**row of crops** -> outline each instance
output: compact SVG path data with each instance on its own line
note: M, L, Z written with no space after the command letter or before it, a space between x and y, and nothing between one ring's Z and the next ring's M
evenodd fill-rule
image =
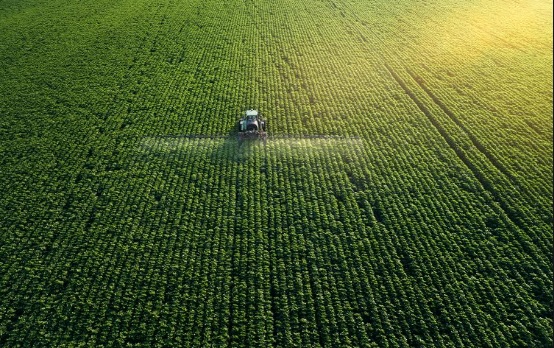
M552 94L551 3L536 1L397 2L344 0L306 1L128 1L27 1L0 2L0 86L0 264L0 346L185 346L279 347L552 346ZM258 108L268 120L273 137L265 144L238 143L231 131L246 108ZM190 138L183 135L230 136L218 138ZM508 23L520 24L516 32Z

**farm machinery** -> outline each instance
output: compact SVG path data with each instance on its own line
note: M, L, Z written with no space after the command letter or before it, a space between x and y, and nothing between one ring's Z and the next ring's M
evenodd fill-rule
M289 134L291 135L283 134L273 135L269 136L268 131L268 122L262 118L258 110L253 109L249 109L244 112L242 116L238 121L235 128L228 135L202 134L173 134L159 135L152 138L164 139L166 144L172 143L170 139L226 139L232 143L235 138L238 142L239 146L246 141L254 143L256 141L261 139L266 146L268 139L275 140L281 139L285 141L291 141L301 139L320 139L335 140L358 139L356 136L328 135L318 134L307 135Z
M239 141L247 140L252 139L260 139L265 141L267 138L267 122L260 117L257 110L247 110L243 116L238 123L238 131Z

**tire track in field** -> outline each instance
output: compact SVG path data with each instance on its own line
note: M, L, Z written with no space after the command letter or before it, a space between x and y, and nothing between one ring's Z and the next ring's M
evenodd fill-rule
M507 182L511 183L516 190L522 193L524 200L529 199L531 202L542 196L540 190L535 189L526 185L526 183L520 181L517 177L512 174L509 169L500 162L496 156L487 149L471 131L463 124L455 113L451 111L445 103L434 93L430 89L422 78L410 69L406 68L407 72L418 85L430 98L467 136L476 149L480 151L495 168L508 179Z
M425 81L418 75L414 73L411 69L407 68L406 71L419 86L433 101L459 128L461 128L471 141L474 146L482 153L495 168L503 174L515 185L519 184L517 180L502 163L500 163L496 157L489 151L485 147L469 129L463 125L463 124L459 119L426 85Z
M498 192L494 188L492 184L468 157L461 148L440 123L432 114L432 113L428 108L408 87L396 72L387 63L383 64L390 74L436 129L447 143L460 159L470 170L474 176L485 190L491 194L495 202L497 202L507 218L515 225L521 229L526 231L526 225L518 216L519 214L512 209L502 198Z

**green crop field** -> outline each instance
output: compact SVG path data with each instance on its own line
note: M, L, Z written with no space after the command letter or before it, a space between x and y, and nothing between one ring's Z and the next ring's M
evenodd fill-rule
M552 0L73 0L0 0L0 347L551 347L553 343L553 175ZM258 109L269 124L269 140L238 142L233 132L246 109Z

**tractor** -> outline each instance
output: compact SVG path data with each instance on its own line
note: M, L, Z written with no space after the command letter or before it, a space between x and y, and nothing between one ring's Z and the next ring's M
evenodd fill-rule
M267 125L266 121L261 118L257 110L246 110L244 117L241 118L238 124L239 132L238 131L239 140L257 139L266 140L267 138Z

